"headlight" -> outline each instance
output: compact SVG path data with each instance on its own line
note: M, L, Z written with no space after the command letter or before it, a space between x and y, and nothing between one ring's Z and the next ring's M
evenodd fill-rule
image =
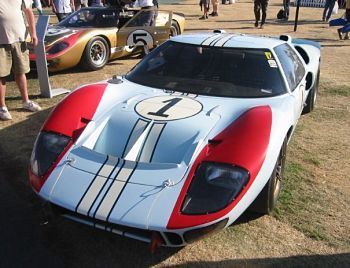
M59 42L55 44L47 51L47 54L52 55L52 54L56 54L62 51L68 47L69 45L68 43L64 42Z
M249 180L249 175L248 171L240 167L227 164L208 162L202 162L197 169L194 177L182 205L181 212L185 214L206 214L218 211L224 208L234 200Z
M34 174L40 177L44 175L55 162L59 156L66 147L70 140L69 137L54 133L48 132L41 132L38 136L33 149L30 162L32 171Z

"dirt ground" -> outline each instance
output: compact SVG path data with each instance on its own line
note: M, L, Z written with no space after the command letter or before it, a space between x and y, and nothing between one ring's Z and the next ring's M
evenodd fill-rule
M38 83L35 75L30 75L29 82L31 97L39 102L45 110L35 114L24 112L21 108L19 95L13 82L9 82L7 103L14 120L0 123L0 208L2 212L0 219L0 267L146 267L150 266L167 267L252 267L260 266L307 267L350 267L350 163L350 76L349 72L350 40L338 40L337 31L321 21L322 8L300 8L298 31L293 31L294 21L279 22L275 19L283 1L270 0L266 25L264 29L254 28L253 2L244 0L231 5L219 5L219 16L203 21L197 19L202 15L197 0L188 0L178 4L161 5L162 8L184 13L186 17L186 32L207 31L218 29L245 34L273 35L286 34L300 38L305 38L320 42L322 49L321 84L316 108L314 112L301 118L288 150L286 178L278 206L274 215L256 218L249 215L243 215L238 223L210 237L180 249L160 248L156 254L151 255L147 244L113 235L61 219L47 221L42 212L41 203L30 188L26 176L26 169L35 137L52 107L63 97L44 99L39 96ZM102 70L90 73L83 72L77 68L51 75L50 80L53 88L63 87L73 89L79 85L109 78L115 74L125 74L140 58L129 58L111 62ZM292 6L290 18L294 19L296 8ZM335 17L345 12L341 10Z

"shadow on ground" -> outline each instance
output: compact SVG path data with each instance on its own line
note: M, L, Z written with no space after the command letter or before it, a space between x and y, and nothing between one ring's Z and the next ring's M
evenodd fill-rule
M50 111L49 109L29 116L27 120L13 125L0 131L0 209L2 213L0 224L0 235L1 239L0 248L1 255L0 262L0 267L113 267L146 267L158 264L180 251L187 249L160 248L153 256L150 252L150 248L148 244L121 237L89 227L59 218L48 221L43 212L43 204L32 190L27 179L26 170L35 138ZM272 266L306 266L317 263L317 266L345 266L350 263L349 254L340 254L327 256L299 256L284 258L246 259L227 260L216 262L189 262L177 267L213 267ZM259 215L245 214L234 224L239 224L256 219Z
M178 267L190 267L194 268L203 267L228 267L232 268L237 267L299 267L349 267L350 261L350 253L343 253L345 254L323 255L300 255L288 257L276 258L239 259L207 262L188 262L184 264L169 266L173 268Z

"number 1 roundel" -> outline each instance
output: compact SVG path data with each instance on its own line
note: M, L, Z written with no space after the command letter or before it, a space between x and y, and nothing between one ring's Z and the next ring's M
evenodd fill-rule
M158 121L169 121L187 118L195 115L202 111L202 104L196 100L188 97L180 96L160 96L156 97L150 98L140 101L135 107L135 111L141 116L148 119Z

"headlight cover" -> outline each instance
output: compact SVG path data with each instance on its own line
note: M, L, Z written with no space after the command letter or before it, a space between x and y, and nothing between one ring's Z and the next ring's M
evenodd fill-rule
M68 47L69 47L69 44L67 42L61 41L63 42L59 42L53 45L47 52L47 54L51 55L56 54L62 51Z
M222 163L208 162L202 162L197 169L194 177L182 205L181 212L184 214L196 215L194 214L209 214L220 210L224 208L232 202L242 190L249 180L249 175L248 171L240 167Z
M55 162L59 156L66 147L71 140L69 137L55 133L49 132L41 132L38 136L33 149L30 162L32 172L36 175L40 177L44 175Z

